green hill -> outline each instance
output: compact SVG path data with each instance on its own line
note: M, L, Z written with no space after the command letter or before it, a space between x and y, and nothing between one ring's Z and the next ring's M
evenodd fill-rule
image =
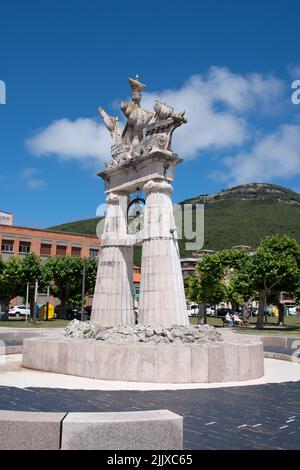
M96 236L96 229L98 222L102 219L100 218L94 218L90 219L86 219L67 223L50 227L49 226L48 230L53 230L57 231L68 232L78 234L92 235Z
M249 245L256 248L261 238L271 234L286 234L300 242L300 194L288 189L276 185L260 183L251 183L253 184L242 185L221 191L213 195L201 195L185 200L180 203L205 203L205 241L204 248L218 250L238 245ZM52 227L51 229L76 233L95 234L96 225L99 219L88 219ZM181 256L186 256L187 254L184 248L184 242L180 241L180 248ZM139 256L135 256L137 262Z

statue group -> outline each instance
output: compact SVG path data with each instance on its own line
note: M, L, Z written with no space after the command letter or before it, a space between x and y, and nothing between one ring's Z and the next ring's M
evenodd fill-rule
M173 131L186 122L185 112L175 112L174 108L159 100L154 101L153 111L149 111L141 107L142 91L146 88L137 75L135 79L129 78L132 102L121 101L120 107L126 119L126 123L122 131L119 126L118 117L109 116L103 108L99 108L99 113L112 137L111 158L105 165L105 170L99 173L105 183L108 204L104 229L101 239L101 251L91 320L106 326L126 324L134 324L132 269L134 245L142 245L142 265L138 322L144 324L160 324L164 326L179 325L188 325L186 305L171 197L175 166L182 161L171 147ZM142 217L140 209L136 220L132 220L132 201L130 195L145 193L145 209ZM140 204L143 199L140 195L137 199Z

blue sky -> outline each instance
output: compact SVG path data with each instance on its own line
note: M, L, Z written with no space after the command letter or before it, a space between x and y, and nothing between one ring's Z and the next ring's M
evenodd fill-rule
M97 115L99 104L112 114L116 114L118 100L128 98L130 93L127 78L138 73L147 85L143 106L148 108L156 97L163 97L179 111L185 109L189 120L185 128L178 129L173 148L186 160L177 170L174 195L175 202L200 193L212 193L230 185L255 181L270 181L300 191L300 107L291 103L291 82L300 78L299 33L300 3L296 0L248 0L149 1L113 2L77 0L11 1L0 2L0 80L5 81L7 89L7 103L0 106L0 209L14 212L16 224L42 227L94 216L97 205L104 201L103 184L96 174L109 156L109 140Z

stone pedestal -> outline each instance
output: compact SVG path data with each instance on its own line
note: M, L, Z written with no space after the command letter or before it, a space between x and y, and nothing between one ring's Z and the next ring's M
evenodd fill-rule
M196 344L151 344L147 343L125 344L111 343L99 340L93 341L75 338L41 338L24 339L23 360L23 367L30 369L53 372L96 379L114 381L154 383L203 383L234 382L250 380L261 377L264 373L264 361L263 346L260 340L224 342Z
M169 327L175 324L188 326L189 322L186 310L186 303L176 233L176 229L171 198L172 186L165 180L151 180L144 185L144 190L147 195L145 208L143 241L139 317L139 324L160 324L165 327Z

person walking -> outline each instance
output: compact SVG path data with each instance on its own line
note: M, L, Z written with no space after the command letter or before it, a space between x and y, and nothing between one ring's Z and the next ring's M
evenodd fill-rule
M275 304L278 309L278 319L277 326L284 326L284 316L285 308L283 303L279 302Z

